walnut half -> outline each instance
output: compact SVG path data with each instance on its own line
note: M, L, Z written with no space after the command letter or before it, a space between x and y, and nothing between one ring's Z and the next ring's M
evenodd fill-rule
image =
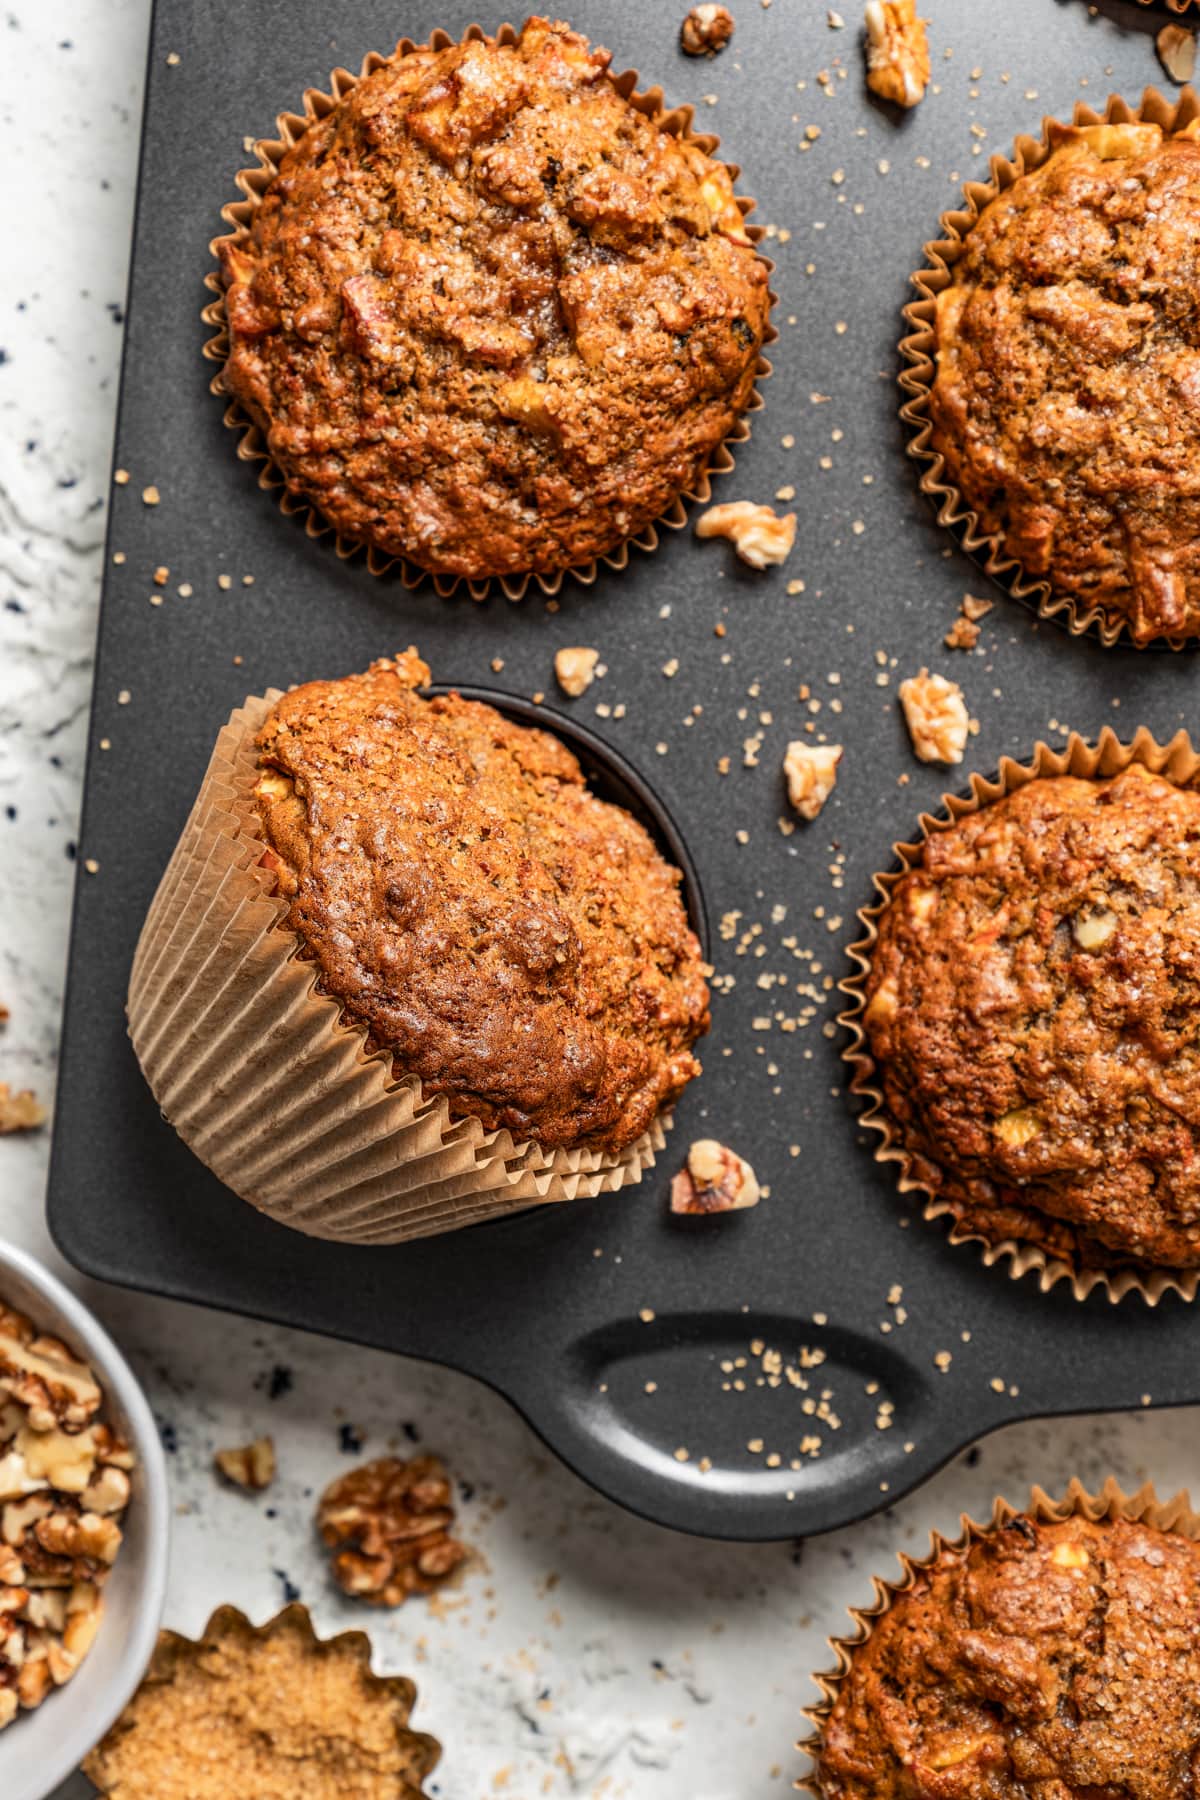
M680 1214L707 1214L749 1208L758 1204L761 1191L752 1167L734 1152L715 1140L703 1139L694 1142L690 1147L686 1166L673 1179L671 1191L671 1211Z
M411 1594L431 1591L447 1578L468 1554L466 1547L450 1536L455 1519L450 1485L439 1459L425 1456L407 1462L390 1456L367 1464L332 1483L322 1495L317 1512L317 1527L326 1545L335 1552L332 1561L334 1577L343 1591L374 1605L397 1607Z
M970 726L969 717L962 692L956 683L923 667L918 675L901 683L899 693L914 751L921 761L957 765L962 759Z
M779 516L771 507L744 501L719 504L708 509L696 520L695 533L700 538L726 537L731 541L740 558L754 568L761 569L784 562L793 547L796 531L796 513Z
M882 98L906 108L916 105L923 97L930 78L931 66L925 23L916 13L916 0L868 0L866 11L868 86Z
M791 805L806 820L811 821L817 817L834 788L843 751L841 745L818 745L799 740L788 743L783 766Z

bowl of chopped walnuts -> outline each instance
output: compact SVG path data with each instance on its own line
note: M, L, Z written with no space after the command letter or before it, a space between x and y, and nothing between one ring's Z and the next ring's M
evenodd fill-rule
M169 1508L165 1463L152 1413L130 1367L98 1321L62 1283L27 1253L0 1241L0 1794L7 1800L41 1800L74 1770L127 1703L153 1652L165 1596Z

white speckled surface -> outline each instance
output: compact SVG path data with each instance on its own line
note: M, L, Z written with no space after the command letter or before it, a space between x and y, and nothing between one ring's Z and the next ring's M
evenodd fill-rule
M410 1671L421 1687L417 1720L447 1746L432 1792L467 1800L488 1794L761 1800L786 1793L803 1765L793 1749L811 1669L826 1662L825 1634L842 1629L846 1604L870 1598L872 1571L893 1572L898 1549L920 1550L930 1526L953 1527L961 1507L984 1513L997 1489L1018 1497L1035 1478L1056 1486L1074 1470L1093 1482L1110 1470L1130 1484L1152 1473L1164 1492L1200 1479L1195 1412L1014 1426L872 1523L804 1546L739 1547L687 1540L639 1522L592 1494L553 1461L506 1405L457 1375L370 1352L82 1284L145 1378L169 1445L178 1511L168 1623L193 1632L221 1599L265 1618L293 1583L326 1629L367 1622L383 1668ZM0 1040L0 1078L51 1092L125 284L147 13L146 0L79 0L71 8L12 2L0 24L6 80L0 107L0 161L7 249L0 278L0 994L13 1015ZM361 1434L364 1455L418 1441L445 1452L465 1486L461 1523L481 1562L437 1607L415 1602L396 1614L363 1616L328 1587L310 1530L315 1490L350 1462L339 1441L345 1423ZM0 1231L54 1261L41 1217L47 1142L43 1134L0 1142ZM269 1496L250 1500L216 1486L209 1469L214 1447L272 1430L281 1474ZM269 1399L274 1370L288 1371L287 1391Z

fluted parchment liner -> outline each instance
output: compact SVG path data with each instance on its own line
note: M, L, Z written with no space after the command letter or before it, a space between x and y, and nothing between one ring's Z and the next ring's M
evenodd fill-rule
M195 804L153 901L135 951L127 1002L129 1031L139 1062L163 1114L197 1156L230 1188L273 1219L311 1235L362 1244L396 1242L453 1229L534 1206L615 1191L639 1180L664 1146L668 1115L617 1154L585 1149L544 1151L470 1117L454 1120L445 1097L426 1097L417 1076L396 1076L386 1051L366 1052L366 1028L343 1019L339 1002L318 990L318 966L300 957L297 935L279 927L287 908L259 861L264 847L251 795L257 766L255 734L281 695L274 689L244 702L220 734Z
M755 385L745 409L706 462L692 488L680 495L663 515L608 554L561 571L476 579L425 571L407 558L395 557L331 526L306 498L289 494L284 476L269 454L261 431L236 400L229 400L224 423L239 434L237 453L240 460L261 463L257 482L264 490L278 490L281 511L301 518L311 539L333 533L336 555L345 560L364 550L367 568L376 576L392 571L410 591L430 579L439 595L446 598L462 587L478 602L498 588L511 602L523 599L533 582L549 598L558 594L568 573L584 587L594 584L601 565L619 571L628 565L630 545L649 553L658 547L660 527L676 530L687 524L687 504L708 502L712 492L711 477L728 473L735 466L732 448L751 437L749 415L762 409L763 398ZM358 75L340 66L330 73L327 89L305 89L302 113L284 112L276 118L278 137L255 140L251 146L258 166L241 170L234 178L243 198L225 205L220 214L232 230L210 241L209 250L215 259L223 242L243 243L249 236L253 215L286 154L314 123L324 119L359 82L393 60L419 50L442 51L457 42L479 41L509 46L521 33L506 22L493 35L472 24L458 41L440 28L422 45L404 36L389 57L372 51L363 60ZM720 137L693 130L694 107L685 104L666 111L661 86L640 90L637 70L611 77L618 94L665 132L696 144L705 154L716 155ZM215 297L202 308L202 318L216 333L204 344L204 356L220 366L209 384L213 394L224 396L223 371L229 348L225 295L219 270L211 270L204 281ZM772 374L772 364L760 352L755 378L760 383ZM734 195L744 219L755 209L755 199ZM756 246L765 237L765 227L747 223L747 234ZM769 319L763 345L777 342L778 332ZM738 165L726 164L733 181L741 174ZM768 287L771 310L778 296ZM776 265L764 257L769 276Z
M935 504L939 523L952 530L964 548L1002 588L1045 618L1064 626L1072 635L1093 634L1108 648L1116 644L1141 649L1197 647L1197 638L1161 636L1142 646L1135 643L1123 618L1102 608L1084 606L1076 597L1055 593L1049 580L1030 575L1004 548L1003 533L987 531L958 488L947 479L944 459L932 444L931 394L936 375L936 298L951 283L953 268L963 252L964 240L987 206L1022 176L1040 167L1062 140L1065 125L1046 116L1039 139L1023 134L1016 139L1012 157L992 156L990 180L965 183L962 206L940 216L941 237L924 245L925 266L910 277L921 297L905 306L903 316L910 329L899 346L907 365L898 379L908 398L899 411L908 431L907 454L922 466L919 487ZM1147 87L1137 109L1118 95L1111 95L1102 114L1082 102L1076 103L1071 125L1157 123L1166 132L1179 132L1200 114L1200 99L1190 85L1175 99Z
M1189 1495L1182 1491L1169 1501L1160 1501L1151 1482L1128 1495L1111 1476L1096 1495L1091 1494L1077 1478L1072 1478L1062 1499L1058 1501L1034 1485L1027 1507L1016 1507L1000 1496L995 1499L990 1519L981 1525L962 1513L959 1533L953 1540L934 1530L926 1557L912 1558L900 1551L901 1577L893 1582L875 1576L873 1602L866 1607L849 1609L854 1628L849 1635L828 1639L835 1666L812 1677L823 1695L816 1705L803 1710L813 1732L796 1747L811 1758L813 1769L796 1786L822 1800L818 1771L825 1727L856 1651L868 1639L879 1619L946 1550L961 1550L1009 1523L1021 1511L1040 1523L1057 1523L1078 1515L1094 1523L1121 1519L1200 1540L1200 1515L1193 1511Z
M389 1697L395 1714L397 1743L407 1754L410 1767L405 1773L403 1789L397 1788L397 1800L414 1800L425 1792L424 1783L442 1757L442 1746L434 1736L408 1728L418 1690L407 1676L377 1676L372 1669L372 1646L368 1635L360 1630L343 1631L330 1638L317 1637L307 1606L293 1601L261 1626L255 1627L241 1611L228 1603L215 1609L198 1640L163 1629L141 1686L171 1684L180 1666L196 1662L208 1652L232 1641L267 1643L276 1635L295 1633L315 1660L333 1653L349 1654L361 1666L365 1685L376 1695ZM99 1761L108 1742L121 1738L124 1723L134 1700L85 1762L84 1771L98 1782L104 1777ZM415 1776L419 1785L414 1788L406 1777Z
M1038 777L1066 775L1105 780L1137 762L1184 787L1200 787L1200 756L1182 729L1164 746L1144 727L1126 744L1107 727L1094 745L1073 732L1058 751L1038 741L1028 762L1004 757L995 776L971 775L967 794L943 794L938 812L920 814L917 839L893 844L893 868L872 878L879 898L857 913L865 932L848 950L857 971L838 985L852 1003L838 1020L852 1034L843 1054L852 1069L850 1091L867 1102L859 1122L879 1134L875 1161L898 1164L898 1187L901 1193L918 1192L926 1196L923 1215L927 1220L953 1216L953 1206L920 1177L915 1156L905 1147L875 1079L876 1069L864 1027L865 988L880 919L899 880L917 864L925 839ZM1043 1293L1066 1280L1079 1301L1099 1288L1115 1303L1136 1292L1152 1307L1170 1290L1191 1302L1200 1288L1200 1269L1083 1269L1030 1243L1011 1238L995 1242L955 1220L949 1234L950 1243L981 1245L985 1264L1006 1263L1012 1279L1035 1273Z

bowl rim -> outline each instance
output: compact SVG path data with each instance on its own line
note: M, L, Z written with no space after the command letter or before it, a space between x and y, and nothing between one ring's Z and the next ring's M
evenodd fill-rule
M128 1703L142 1679L156 1645L166 1598L170 1528L170 1503L164 1451L151 1409L138 1379L120 1349L91 1309L32 1253L0 1237L0 1282L7 1270L22 1278L43 1298L52 1317L36 1322L63 1335L92 1362L108 1397L125 1422L137 1454L143 1489L140 1502L145 1538L145 1556L139 1601L133 1624L119 1650L113 1679L103 1690L101 1703L85 1714L65 1709L55 1750L28 1789L19 1788L10 1800L34 1800L51 1795L66 1778L77 1772L85 1756L99 1742Z

